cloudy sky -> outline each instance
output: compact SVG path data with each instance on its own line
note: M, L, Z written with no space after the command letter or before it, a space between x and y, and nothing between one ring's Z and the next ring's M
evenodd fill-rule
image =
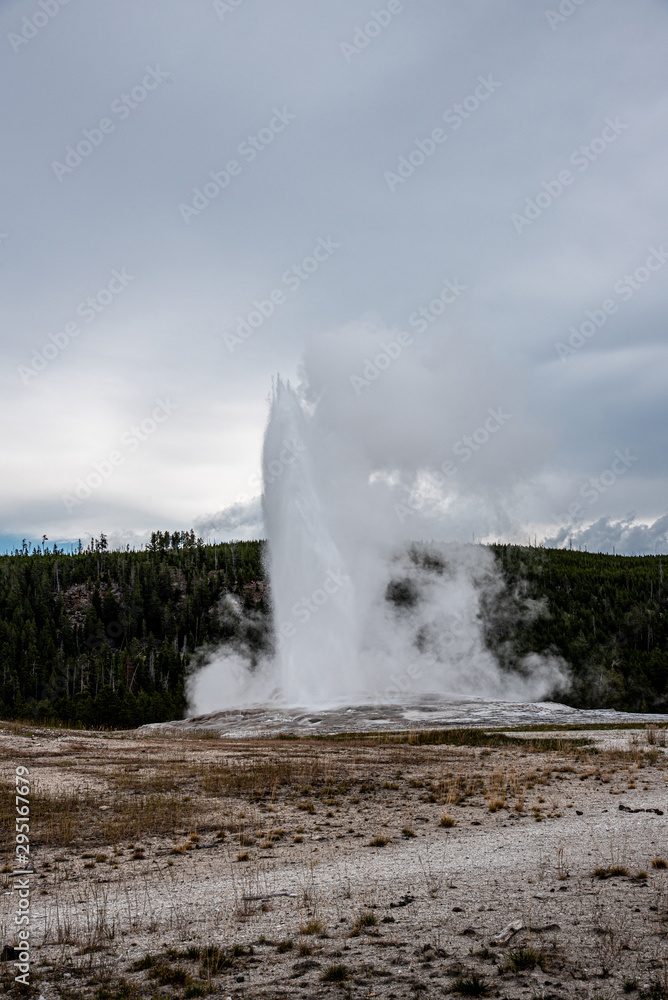
M668 196L667 2L661 0L402 0L271 3L267 0L1 0L0 24L3 149L0 206L0 278L2 282L0 552L23 537L65 540L107 532L116 542L141 540L150 529L190 528L222 538L261 535L258 475L271 379L278 372L349 413L365 441L373 441L373 422L383 422L372 468L438 536L540 538L632 551L668 551L666 443L667 412ZM470 504L447 519L448 462L467 479ZM434 400L429 434L416 434L412 413L426 401ZM415 455L410 480L392 470L409 450ZM503 517L489 513L502 495Z

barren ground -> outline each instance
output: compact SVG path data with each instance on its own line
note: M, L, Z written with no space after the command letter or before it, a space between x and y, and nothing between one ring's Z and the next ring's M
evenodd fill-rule
M488 996L515 998L665 998L668 955L668 750L648 742L645 730L512 734L517 741L506 744L482 732L436 737L460 742L421 744L367 738L221 739L210 733L101 734L42 730L5 724L1 728L3 872L0 917L3 987L9 996L20 995L12 980L16 896L12 891L15 767L30 769L32 964L30 997L108 1000L216 995L251 1000L263 998ZM522 925L505 943L494 943L495 936L514 920Z

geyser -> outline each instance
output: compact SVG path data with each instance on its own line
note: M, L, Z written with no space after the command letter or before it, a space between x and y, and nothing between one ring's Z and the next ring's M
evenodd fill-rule
M299 402L291 387L278 380L274 390L263 452L264 514L268 545L266 564L271 584L276 649L274 672L283 700L291 704L317 705L352 696L359 690L356 654L355 595L350 575L330 532L319 494L308 425Z

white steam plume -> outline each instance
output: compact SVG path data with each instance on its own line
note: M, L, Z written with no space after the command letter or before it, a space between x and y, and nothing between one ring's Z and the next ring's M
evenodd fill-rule
M317 707L465 695L506 700L537 700L566 685L567 672L562 661L534 656L503 670L485 642L484 607L504 588L490 551L480 546L459 544L414 546L409 542L428 532L430 509L451 524L450 539L466 537L471 509L475 511L482 534L509 529L525 481L539 470L545 440L522 418L522 402L510 376L473 342L452 344L452 357L445 356L441 342L428 341L396 353L396 335L368 322L315 340L306 355L298 392L279 381L274 392L263 454L265 528L268 540L267 566L273 598L275 654L250 664L237 649L231 658L222 649L191 683L191 707L200 713L277 699L286 704ZM359 376L378 371L360 390ZM374 363L382 352L390 359L384 368Z

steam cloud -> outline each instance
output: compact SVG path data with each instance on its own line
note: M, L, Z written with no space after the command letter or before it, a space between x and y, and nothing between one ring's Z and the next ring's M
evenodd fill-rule
M485 642L485 610L502 596L503 585L490 550L463 542L475 517L479 535L512 530L527 482L537 472L548 441L525 421L517 383L481 344L428 338L396 352L397 334L370 319L314 340L306 353L297 390L279 381L274 390L263 455L264 518L268 541L267 568L273 599L274 647L270 653L250 655L243 645L218 651L190 681L190 706L196 714L271 701L311 707L418 700L426 696L469 696L507 700L539 700L567 686L567 666L557 659L533 655L520 662L499 662ZM449 543L424 542L436 517L448 526ZM361 374L379 372L360 389ZM390 363L375 364L382 353Z

